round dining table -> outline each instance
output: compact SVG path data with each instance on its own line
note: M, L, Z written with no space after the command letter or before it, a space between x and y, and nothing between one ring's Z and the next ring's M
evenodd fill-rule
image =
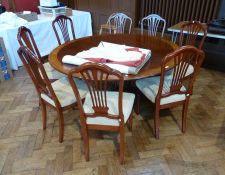
M97 47L101 41L119 44L135 47L148 49L151 50L151 57L145 65L141 69L138 73L134 75L135 74L124 75L124 80L135 80L152 76L159 75L161 72L161 63L163 58L168 54L174 51L178 46L168 40L164 39L160 37L154 37L146 35L134 34L110 34L106 35L96 35L82 38L71 41L63 44L59 46L52 51L49 56L49 61L52 67L60 72L68 75L71 69L77 65L68 64L64 64L61 59L66 55L75 55L80 52L89 49L93 47ZM77 77L81 77L78 74ZM172 62L171 65L172 67Z

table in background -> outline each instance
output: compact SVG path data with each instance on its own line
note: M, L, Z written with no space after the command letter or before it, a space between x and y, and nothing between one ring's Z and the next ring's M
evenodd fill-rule
M149 60L136 75L124 75L124 80L134 80L151 76L157 75L161 73L161 62L164 57L169 53L173 52L178 46L171 42L160 37L152 37L147 35L131 34L114 34L112 35L97 35L76 40L65 43L52 51L49 56L49 61L52 66L57 70L67 75L69 72L75 65L66 64L62 63L62 58L66 55L74 55L81 51L89 49L92 47L96 47L102 41L114 43L119 44L124 44L128 46L149 49L151 50L151 57ZM78 74L77 77L81 77ZM173 65L171 62L171 67Z
M25 26L29 28L33 34L35 40L38 48L40 51L41 56L45 56L49 54L52 50L58 46L58 43L54 32L52 26L52 21L55 19L52 17L40 15L39 16L37 21L28 22ZM17 40L18 27L13 27L5 26L1 25L0 32L0 37L2 37L6 48L9 59L10 65L13 70L17 70L19 66L23 65L17 53L18 47L19 49L19 44ZM88 12L73 10L73 16L71 16L74 25L75 33L76 38L79 38L92 35L92 25L91 16L89 12Z
M167 30L171 32L172 32L172 42L176 43L178 33L180 33L181 27L181 25L185 23L187 21L182 21L184 22L181 22L175 25L168 28ZM221 39L225 39L225 35L212 33L208 32L207 31L207 35L205 36L210 37ZM200 31L199 36L203 36L203 33L201 32ZM206 26L208 25L206 24L205 24ZM186 33L186 31L183 32Z

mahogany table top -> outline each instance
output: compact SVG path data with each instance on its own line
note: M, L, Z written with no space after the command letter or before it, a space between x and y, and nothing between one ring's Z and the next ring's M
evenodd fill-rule
M66 55L74 55L84 50L87 50L92 47L95 47L102 41L120 44L124 44L128 46L143 48L151 50L151 57L147 63L143 67L138 74L134 75L125 75L123 80L134 80L148 77L158 75L161 73L161 60L169 53L173 52L178 46L169 41L158 37L151 37L146 35L132 34L115 34L111 35L96 35L89 37L82 38L68 42L56 48L50 53L49 57L49 61L52 66L57 70L67 75L71 69L76 66L74 65L66 64L62 63L62 58Z

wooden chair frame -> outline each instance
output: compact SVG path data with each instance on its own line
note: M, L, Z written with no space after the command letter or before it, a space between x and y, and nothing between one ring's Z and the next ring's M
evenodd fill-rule
M113 29L115 35L115 33L124 33L125 25L126 27L126 23L128 20L130 24L129 25L129 33L131 33L132 23L132 19L130 17L123 13L113 13L108 19L106 24L102 25L101 26L99 33L100 34L102 34L103 27L104 29L108 29L110 34L111 34Z
M204 59L205 55L203 51L193 46L184 46L167 55L163 59L161 65L161 71L157 94L155 98L154 107L155 111L154 118L154 132L156 139L159 139L160 114L160 109L163 109L173 107L180 105L183 105L182 116L182 124L181 129L184 134L186 132L187 122L186 123L187 117L187 113L190 97L193 92L193 85L197 75L200 69L200 67ZM161 104L161 99L171 96L176 94L177 95L185 95L185 100L176 101L168 103ZM137 108L136 110L139 114L140 106L140 97L138 96L137 103ZM165 81L169 82L169 83L165 93L164 86ZM172 71L170 75L168 75L168 67L170 67ZM193 71L187 72L190 65L193 69Z
M166 20L159 16L160 15L155 14L151 14L145 17L141 20L141 34L143 34L144 26L144 22L147 21L148 30L148 34L151 36L156 36L157 34L158 28L160 23L163 23L163 29L161 35L161 37L163 37L166 25Z
M190 45L195 46L196 39L199 33L202 32L203 34L202 38L198 47L200 49L202 49L207 33L207 26L197 21L192 21L184 23L181 27L181 31L179 37L179 45L180 47L183 46L184 39L185 35L186 37L184 45Z
M17 38L20 45L21 46L26 46L35 54L36 54L38 59L43 63L44 63L42 59L41 60L41 56L40 53L33 36L32 32L27 27L23 26L21 26L18 30Z
M20 45L21 46L25 46L29 48L37 57L43 65L45 69L46 68L50 67L52 66L48 64L50 63L45 63L41 56L38 48L35 41L32 33L29 29L24 26L23 26L18 29L18 31L17 38ZM54 69L53 70L55 71L48 71L46 72L49 77L49 78L52 82L63 77L64 77L64 75L59 73L59 72Z
M62 34L64 41L65 42L67 42L71 40L70 38L70 34L68 28L68 26L70 26L72 34L72 40L75 40L75 34L74 30L73 23L72 19L64 15L59 15L61 16L58 16L53 20L52 25L54 31L59 45L61 45L62 44L60 38L59 34L57 30L56 26L58 26Z
M124 131L125 133L124 126L124 117L122 108L123 88L124 84L124 80L123 75L119 72L112 69L102 64L90 63L86 63L70 71L69 76L69 80L77 100L77 103L80 111L80 115L81 125L84 143L84 147L85 157L88 162L89 158L89 141L88 130L91 129L96 130L119 131L120 135L120 162L122 163L124 162L125 138ZM85 113L83 106L82 101L79 95L78 89L76 85L73 80L73 75L79 73L84 81L85 81L88 87L92 102L93 106L92 106L94 113ZM107 84L111 76L113 79L118 81L119 85L118 111L118 115L112 115L108 113L109 109L107 103ZM88 117L93 117L101 116L110 119L117 119L121 125L117 126L97 125L89 124L88 125L86 121ZM133 117L132 112L129 119L130 127L132 129Z
M51 83L47 76L47 75L43 66L43 65L40 60L29 48L25 46L21 46L18 51L18 55L19 55L27 71L35 86L36 90L38 94L40 105L41 103L42 113L43 125L43 129L46 129L47 118L46 105L47 105L53 108L57 111L59 119L59 142L63 142L64 132L64 120L63 111L67 110L74 107L76 103L73 103L67 106L63 107L61 105L51 85ZM41 97L42 92L43 93L53 99L55 106L54 106L43 99Z
M170 54L167 55L162 61L160 80L159 89L158 88L158 93L155 100L155 112L154 125L155 135L158 140L159 136L159 124L160 126L159 113L160 109L168 108L173 107L179 105L183 105L182 118L182 130L183 134L186 130L187 121L187 113L189 102L190 96L192 95L193 89L193 85L196 78L196 76L200 69L200 67L204 59L204 52L192 46L184 46ZM173 76L170 87L170 91L165 94L163 94L163 88L165 76L167 70L168 64L171 64L171 59L173 62ZM187 97L186 98L185 100L162 105L160 103L162 98L168 97L175 94L183 94ZM186 76L186 74L187 70L190 64L194 67L194 70L190 75ZM188 83L186 87L186 91L182 91L181 88L183 85L184 81L187 81Z

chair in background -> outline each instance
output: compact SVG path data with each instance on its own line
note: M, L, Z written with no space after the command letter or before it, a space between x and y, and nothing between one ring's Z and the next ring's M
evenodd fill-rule
M59 119L59 142L63 142L64 132L64 122L63 111L64 111L75 106L76 100L74 96L73 91L67 78L67 77L62 78L51 83L41 62L39 58L27 47L21 46L18 51L18 54L24 65L28 73L34 84L39 97L39 101L41 105L42 111L43 125L43 129L46 129L47 117L46 109L46 105L47 105L53 108L57 111ZM79 85L78 90L82 99L84 98L87 92L87 90L85 85L83 82L83 87L81 82L77 83ZM79 81L77 78L75 81Z
M162 30L161 37L163 37L166 25L166 23L165 19L164 19L158 15L156 14L151 14L146 17L144 17L141 21L141 34L143 34L144 26L144 24L146 24L148 28L148 35L152 36L156 36L159 28L160 22L163 27Z
M191 21L189 22L185 22L181 27L181 31L179 37L179 46L188 45L196 46L197 48L202 49L207 33L207 26L197 21ZM196 40L199 33L203 33L203 36L200 41L198 45L197 46Z
M45 70L49 79L52 80L61 79L59 78L65 77L65 75L55 70L49 63L50 62L44 63L44 62L41 57L40 53L33 36L32 32L27 28L23 26L18 29L18 33L17 38L20 45L21 46L27 46L37 57L43 64Z
M73 25L73 21L68 17L64 15L59 15L61 16L58 16L54 19L52 23L53 29L55 33L59 46L60 45L66 42L73 40L75 40L75 34ZM60 38L63 38L63 42L62 43ZM70 29L72 34L70 37ZM63 37L60 37L61 36Z
M204 58L204 54L201 50L196 48L193 46L184 46L169 54L162 60L161 72L161 76L152 77L139 80L136 81L136 85L141 92L155 105L154 128L155 136L158 140L159 136L159 128L160 122L159 115L160 109L168 108L179 105L183 105L182 118L182 132L184 133L186 131L187 109L188 111L189 100L193 90L193 84ZM172 66L172 74L167 74L167 69ZM193 68L192 72L188 72L188 68L191 66Z
M120 137L120 162L123 163L124 162L125 136L124 125L129 119L130 127L131 129L132 127L133 116L132 111L135 95L131 93L127 93L123 92L123 88L124 82L123 75L119 72L113 70L107 66L101 64L91 63L86 63L72 70L69 74L69 80L75 94L80 112L80 116L82 132L84 141L84 145L85 157L88 162L89 158L89 140L88 131L89 129L100 130L119 131ZM77 85L73 82L73 74L80 73L82 78L86 83L88 87L89 91L85 99L84 104L82 104L81 97L78 91ZM110 78L118 82L119 86L119 91L107 91L110 82Z
M100 29L99 34L102 34L103 29L104 29L108 30L111 35L112 31L113 31L114 35L116 33L124 33L127 26L129 34L131 31L132 23L132 19L125 14L123 13L113 13L108 19L108 20L106 24L102 24Z

